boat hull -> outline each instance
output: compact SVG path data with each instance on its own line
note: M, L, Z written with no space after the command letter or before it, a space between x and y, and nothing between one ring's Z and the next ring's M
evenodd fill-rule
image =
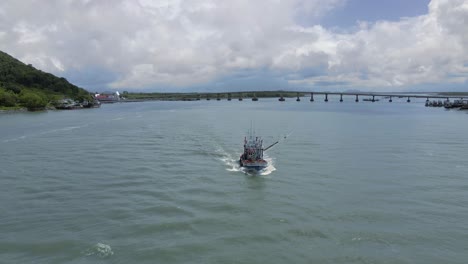
M245 160L241 158L239 161L241 167L243 167L250 170L257 170L257 171L265 169L268 165L267 161L263 160L254 160L256 161Z

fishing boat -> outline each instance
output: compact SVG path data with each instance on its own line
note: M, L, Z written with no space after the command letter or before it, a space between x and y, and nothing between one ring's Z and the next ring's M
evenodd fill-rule
M240 166L245 168L249 170L254 170L259 171L264 169L268 166L268 162L263 158L263 153L270 148L277 144L280 141L277 141L271 145L266 148L263 148L263 140L259 137L255 136L251 129L249 136L244 138L244 150L239 160Z

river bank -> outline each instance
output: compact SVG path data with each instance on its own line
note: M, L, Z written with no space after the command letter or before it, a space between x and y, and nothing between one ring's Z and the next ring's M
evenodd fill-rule
M22 107L0 107L0 114L14 113L27 112L27 109Z

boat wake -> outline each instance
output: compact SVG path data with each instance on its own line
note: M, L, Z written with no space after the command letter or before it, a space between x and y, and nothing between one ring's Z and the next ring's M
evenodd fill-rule
M7 143L12 142L23 140L27 138L33 138L39 136L57 133L68 132L77 129L79 129L87 127L90 124L85 124L81 126L71 126L60 128L49 130L41 132L28 135L25 135L9 139L2 140L3 143Z
M18 137L4 140L3 139L2 143L7 143L17 141L22 140L26 138L26 136L22 136Z
M240 172L251 176L258 175L265 176L269 175L276 170L273 159L269 157L265 154L264 159L268 162L268 166L267 167L263 169L258 171L256 170L250 170L240 166L239 161L239 157L233 154L230 154L220 147L217 150L220 156L219 159L221 161L225 164L226 168L227 171L234 172Z
M84 252L86 256L97 256L101 258L104 258L112 256L114 253L109 245L107 245L102 243L98 243L93 246L93 247L88 249Z
M57 133L71 131L73 130L87 127L90 124L85 124L81 126L70 126L56 129L45 131L38 134L40 135L50 134L53 133Z

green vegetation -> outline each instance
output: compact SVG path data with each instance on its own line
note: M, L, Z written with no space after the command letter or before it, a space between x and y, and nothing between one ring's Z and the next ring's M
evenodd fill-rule
M89 92L70 83L64 78L59 78L49 73L46 73L36 69L31 65L27 65L5 53L0 51L0 109L11 109L26 108L31 111L44 109L53 102L63 98L70 98L81 101L86 100L92 101Z

